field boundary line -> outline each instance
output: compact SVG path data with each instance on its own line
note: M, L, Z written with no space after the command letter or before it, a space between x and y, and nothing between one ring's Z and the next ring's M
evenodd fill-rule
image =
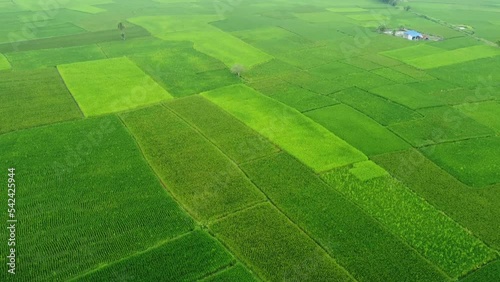
M57 73L59 78L63 84L65 88L68 92L76 106L77 106L78 110L83 118L87 118L83 112L81 108L73 94L68 87L57 66L54 67Z
M190 235L196 231L192 230L187 232L169 239L159 241L155 244L141 251L138 251L132 254L113 261L109 263L106 263L77 275L67 280L70 281L75 281L88 275L96 272L102 269L105 269L118 263L143 254L147 253L164 245L170 243L179 239Z
M258 185L250 178L246 172L242 170L243 172L252 183L265 195L269 202L272 207L278 211L278 213L283 215L292 226L296 227L299 231L301 233L314 242L314 244L318 246L340 269L344 270L348 277L349 277L354 281L359 281L354 277L353 277L351 273L332 256L334 255L327 251L327 249L318 241L308 233L299 225L293 221L290 217L279 208L275 203Z
M208 222L210 223L207 224L214 224L223 220L229 217L246 211L257 207L260 206L267 204L267 203L272 204L269 200L266 199L266 200L255 203L252 204L237 210L231 212L214 219Z
M219 106L211 101L200 95L196 95L206 101L215 106L226 114L230 116L238 123L246 128L252 132L256 135L267 141L275 147L277 151L264 156L258 157L250 160L244 161L247 162L252 161L256 159L263 158L273 155L273 154L282 152L282 149L278 145L274 143L266 137L247 125L236 117ZM239 163L226 154L220 147L207 136L203 133L201 131L198 127L185 119L184 117L168 106L169 101L163 101L162 105L182 120L206 139L214 146L224 155L234 163L239 169ZM173 99L169 102L174 101Z
M170 192L166 184L152 165L146 156L140 144L136 138L132 133L120 115L118 117L129 134L130 134L139 150L143 158L164 188L164 190L179 206L195 223L197 227L201 228L203 230L212 237L223 246L225 251L226 251L236 260L247 268L252 269L234 254L231 249L221 240L212 233L206 226L202 225L182 203L182 202L177 199L174 194ZM165 105L161 104L163 107L177 116L177 114L168 109ZM262 280L262 276L258 278ZM189 124L186 125L190 126Z
M201 281L206 278L217 275L217 274L221 273L226 270L228 270L235 266L237 263L234 261L233 260L230 264L223 266L213 271L208 273L204 276L197 278L196 281Z
M383 230L392 235L396 239L411 250L413 251L416 256L420 258L434 268L445 277L450 278L451 282L451 277L444 271L439 267L433 263L426 257L419 252L412 246L410 245L403 239L401 237L390 230L380 221L369 213L357 203L350 199L337 189L333 187L324 180L320 175L316 175L322 182L330 188L336 191L339 196L346 201L357 207L360 211L363 214L372 220ZM335 169L328 171L328 172L336 170ZM323 174L328 173L324 172Z
M479 271L485 267L487 267L489 265L493 264L497 262L500 262L500 258L497 258L493 260L486 263L480 267L476 269L472 270L469 272L459 277L459 281L461 281L474 273L478 272Z
M167 185L166 184L155 169L151 164L143 150L143 149L133 133L130 130L120 115L116 115L128 133L134 141L134 142L140 153L142 157L163 187L165 192L171 197L188 216L198 225L199 225L199 223L195 218L189 211L169 190Z
M287 221L295 227L299 229L300 233L304 234L308 238L314 242L338 267L345 271L346 274L355 281L357 281L347 269L336 260L318 241L313 238L303 229L299 226L287 215L280 209L276 205L269 197L265 192L264 193L249 176L237 163L228 156L216 145L207 137L196 128L186 121L177 113L168 107L167 105L163 104L165 108L177 116L190 126L206 139L234 164L238 167L238 168L252 184L262 195L264 195L267 201L257 203L252 207L248 207L248 209L252 208L256 206L264 204L268 202L274 208L287 219ZM224 245L228 250L232 250L228 246ZM237 257L233 251L230 252L236 257ZM240 210L235 212L237 213L242 211ZM224 216L227 217L231 215L231 214ZM248 268L253 269L251 268L245 264ZM263 157L269 157L268 155ZM212 236L216 237L215 234Z

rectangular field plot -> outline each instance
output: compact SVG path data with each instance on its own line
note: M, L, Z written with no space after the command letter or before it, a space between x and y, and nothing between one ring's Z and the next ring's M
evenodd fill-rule
M402 48L394 50L386 51L379 53L383 55L406 63L411 60L416 58L425 56L439 54L445 52L446 50L427 44L419 44L419 45Z
M472 118L480 123L489 127L495 130L497 134L500 133L500 102L496 101L489 101L491 102L486 102L471 104L463 104L454 107L459 110L466 115Z
M163 106L156 106L128 113L122 114L124 122L134 135L149 161L168 188L195 218L202 220L207 220L224 215L233 211L255 203L264 200L264 196L260 192L245 176L238 167L208 140L180 118Z
M201 231L195 231L188 234L160 244L156 245L149 249L108 265L101 267L95 271L83 276L77 278L75 281L187 281L194 281L230 264L234 259L219 242L205 232Z
M308 111L327 106L338 104L339 102L333 98L315 93L311 91L289 83L281 84L276 83L275 85L260 90L260 92L270 97L302 112Z
M325 181L365 210L369 214L386 226L388 230L399 236L422 255L450 276L455 279L482 265L496 257L496 253L481 241L473 236L454 221L416 195L401 183L389 176L362 182L348 172L345 167L323 175Z
M397 71L395 69L391 68L382 68L371 71L373 73L381 76L397 83L408 83L415 82L416 80L410 76L407 75Z
M141 106L155 103L173 98L172 96L147 75L136 65L126 57L121 58L100 60L96 61L76 63L58 66L59 71L69 89L75 98L83 112L87 116L93 116L98 115L131 109Z
M32 71L15 71L2 73L0 76L0 134L6 132L28 128L62 121L75 119L83 117L77 105L66 88L55 68Z
M332 94L331 96L345 104L365 114L384 126L388 125L422 118L423 116L417 112L401 105L358 88L354 87Z
M305 113L307 116L319 124L323 126L364 153L369 156L378 154L407 149L412 146L399 137L372 119L348 106L341 104L333 106L327 107Z
M429 74L439 79L468 88L474 87L482 95L496 95L497 99L500 99L498 92L488 87L493 86L498 86L498 81L500 81L500 72L497 71L500 63L500 56L490 58L480 59L463 63L440 67L440 68L431 69L427 71Z
M500 250L500 206L498 203L500 200L500 186L475 189L464 184L431 161L416 150L408 150L406 151L386 154L373 157L374 161L383 167L399 180L412 190L431 204L451 217L460 224L469 230L480 239L497 250Z
M419 57L412 59L407 60L406 63L421 69L430 69L450 65L486 58L498 56L500 55L500 51L497 48L489 46L481 45L480 46L476 46L457 49L436 54Z
M438 106L446 104L446 102L441 100L438 96L427 94L419 90L418 87L401 84L394 85L384 86L369 90L373 93L397 103L398 103L411 109L415 109L427 107L431 107Z
M322 181L311 170L289 155L284 153L241 165L243 169L262 191L294 222L323 246L332 257L359 281L380 281L394 277L403 280L412 280L416 277L423 281L445 281L445 276L439 270L422 258L412 249L352 203Z
M221 107L264 136L305 163L316 171L325 171L340 166L364 160L368 157L323 127L317 124L297 111L259 93L245 85L236 85L203 93L202 95Z
M163 47L151 52L133 55L131 59L139 65L143 70L154 78L159 83L173 95L178 97L191 95L240 82L240 79L234 74L221 62L207 55L197 51L190 47L188 48Z
M14 69L31 69L49 67L54 67L61 64L65 64L102 59L106 59L105 55L97 45L89 45L87 46L82 46L62 48L49 49L21 52L17 52L9 53L6 55L11 62Z
M21 131L0 136L0 164L4 167L15 167L17 188L16 214L25 224L18 224L17 239L25 270L15 274L18 281L64 281L81 274L151 247L163 241L187 232L194 228L193 220L181 209L165 190L142 156L135 143L118 118L112 117L95 118ZM8 281L7 271L0 273L1 281ZM7 203L7 193L1 193L0 200Z
M417 111L425 117L417 120L400 123L389 126L390 130L396 133L414 146L418 147L427 145L478 137L490 136L496 134L493 130L460 112L452 107L438 107L434 108L422 109Z
M488 138L480 138L441 144L429 147L422 148L423 153L441 167L461 181L474 187L482 187L500 182L500 137L492 137Z
M192 96L181 99L177 99L167 104L167 107L173 110L185 120L198 129L202 134L208 138L227 155L236 162L240 163L263 157L276 152L280 150L263 137L217 106L201 96Z
M330 281L353 281L350 275L341 267L310 238L276 209L269 204L263 204L231 215L209 225L210 230L228 246L242 262L246 263L255 273L267 280L274 281L285 281L304 280L317 281L321 280Z

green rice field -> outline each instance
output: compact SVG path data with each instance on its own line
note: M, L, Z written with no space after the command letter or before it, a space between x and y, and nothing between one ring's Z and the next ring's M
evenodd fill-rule
M500 2L496 0L350 0L279 0L257 1L229 0L0 0L0 186L0 214L3 221L0 233L0 282L87 282L166 281L244 282L339 281L366 282L500 282Z

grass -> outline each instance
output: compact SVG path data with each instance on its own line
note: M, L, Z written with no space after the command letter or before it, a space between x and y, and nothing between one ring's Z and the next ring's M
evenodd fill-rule
M324 247L331 256L359 281L380 281L397 277L403 280L412 280L433 281L442 281L446 280L445 275L421 257L413 250L358 207L327 185L307 167L289 155L283 153L243 164L242 168L263 192L293 221ZM309 269L305 266L299 269ZM305 276L302 280L307 280Z
M471 61L486 58L498 56L500 55L500 51L498 51L498 48L482 45L477 46L466 47L435 54L419 57L412 59L406 61L407 63L420 69L429 69Z
M174 111L198 130L233 160L237 163L245 162L272 154L279 150L269 141L246 126L234 117L204 98L199 96L193 96L182 99L178 99L167 104L168 108Z
M71 122L21 131L0 136L0 164L4 167L15 167L18 187L16 191L16 216L29 224L18 224L17 229L17 250L22 254L24 271L16 272L16 279L21 281L44 280L61 281L151 247L164 240L180 235L194 228L194 223L166 192L141 155L132 138L115 116ZM0 278L7 282L8 272L2 272ZM7 193L2 193L0 199L7 203Z
M316 171L324 171L336 167L364 160L366 156L341 139L313 121L303 116L297 111L267 97L246 86L237 85L203 93L202 95L227 111L286 151L295 156ZM303 144L308 144L307 148Z
M267 280L277 281L286 280L305 280L316 281L320 280L341 281L353 281L346 271L342 268L330 257L311 239L268 203L229 216L210 225L210 230L227 245L230 250L253 270L257 274Z
M496 134L493 130L458 111L452 107L438 107L434 108L422 109L418 112L423 115L423 119L405 122L389 126L390 130L396 133L414 146L417 147L429 145L478 137L490 136Z
M97 60L106 58L105 55L97 45L89 45L87 46L81 46L62 48L48 49L29 51L21 52L7 53L6 55L12 64L13 69L34 69L39 68L54 67L61 64L65 64L88 61Z
M450 143L438 144L438 145L422 148L422 152L428 157L444 169L466 184L476 187L482 187L500 182L500 166L498 159L500 140L499 136L489 138L480 138Z
M368 156L393 151L403 150L412 147L396 135L372 119L348 106L341 104L322 108L312 111L306 113L307 116L319 124L323 126Z
M56 70L52 68L50 69L28 71L15 71L3 73L0 77L0 133L4 133L48 124L81 118L82 114L70 94Z
M491 249L481 241L474 237L454 221L413 193L404 185L389 176L362 182L345 169L341 168L323 175L325 181L365 210L369 214L385 225L390 231L399 236L426 258L445 272L451 277L455 279L491 260L496 256L496 252Z
M75 279L75 281L158 281L164 280L173 281L191 281L202 278L206 275L230 264L234 259L219 242L205 232L201 231L195 231L188 234L154 247L145 251L123 259L114 263L101 267L96 271L82 277Z
M354 87L332 94L331 96L345 104L365 114L384 126L397 123L418 119L423 117L419 113L401 105L358 88Z
M64 65L59 65L58 69L66 84L80 106L83 112L87 116L93 116L136 108L136 107L151 104L170 99L173 97L147 75L136 65L126 57L109 59L87 62L82 62Z
M415 150L408 150L406 151L391 153L372 157L376 163L380 165L422 198L424 198L431 204L448 215L483 241L497 250L500 250L500 239L498 235L500 231L500 219L497 215L500 211L500 206L497 204L500 199L499 186L487 187L480 189L474 189L462 183L424 156L419 152Z
M190 212L193 217L204 222L221 216L263 200L263 196L230 159L223 154L211 143L185 122L163 106L156 106L128 113L122 114L122 118L137 140L147 159L171 192Z

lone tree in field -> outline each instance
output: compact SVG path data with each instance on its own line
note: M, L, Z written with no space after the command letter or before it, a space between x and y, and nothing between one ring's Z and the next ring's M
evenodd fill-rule
M387 30L387 26L385 25L380 25L377 29L378 32L383 33Z
M235 74L239 77L241 77L241 74L246 70L244 66L240 64L236 64L231 67L231 73Z
M500 46L500 41L499 39L496 43L498 46L499 48Z
M404 9L406 11L410 11L411 10L411 6L405 6Z
M121 21L118 25L118 29L120 30L121 34L122 41L123 40L125 40L125 26Z

